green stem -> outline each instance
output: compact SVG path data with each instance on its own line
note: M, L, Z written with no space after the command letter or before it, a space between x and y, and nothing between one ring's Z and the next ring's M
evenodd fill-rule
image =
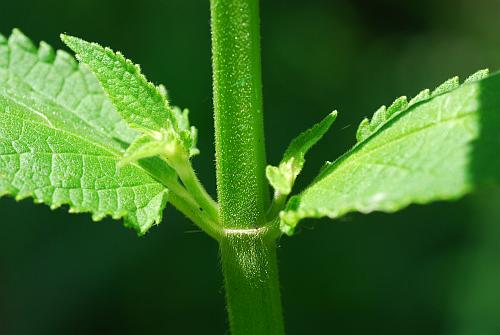
M262 94L260 54L259 13L258 0L211 0L211 12L214 98L217 182L221 219L224 228L242 228L257 227L265 223L265 211L269 202L268 188L264 173L265 165L264 133L263 128Z
M233 335L282 335L284 331L281 307L275 244L277 234L272 234L266 224L266 210L269 205L268 186L265 177L265 156L263 122L259 19L259 0L211 0L211 12L214 102L217 182L220 221L225 232L219 241L231 331Z
M241 230L227 233L220 243L221 255L225 285L227 306L232 335L280 335L284 334L277 266L275 241L254 229L246 231Z

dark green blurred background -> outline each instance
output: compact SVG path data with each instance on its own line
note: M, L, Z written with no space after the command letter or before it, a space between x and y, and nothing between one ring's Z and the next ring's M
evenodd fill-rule
M413 206L397 214L354 215L338 222L304 222L300 235L280 240L281 282L288 334L432 334L479 335L500 334L500 191L491 189L454 203L440 203L425 207ZM396 96L414 94L426 86L431 88L455 74L463 76L483 67L500 70L500 0L429 0L411 1L389 0L263 0L262 5L262 42L268 159L275 164L293 136L335 108L341 112L332 132L309 155L307 167L297 186L304 187L325 160L332 160L353 144L357 123L380 105L390 103ZM0 201L0 335L43 334L224 334L227 328L222 282L216 244L203 235L169 206L164 223L142 238L111 220L93 224L89 215L69 215L62 209L52 212L48 208L5 198ZM191 108L192 122L200 128L200 154L194 162L209 190L215 194L210 61L209 9L207 0L128 1L76 0L0 0L0 31L5 34L17 26L37 42L42 39L61 49L58 33L65 32L110 45L141 65L149 79L166 85L175 104Z

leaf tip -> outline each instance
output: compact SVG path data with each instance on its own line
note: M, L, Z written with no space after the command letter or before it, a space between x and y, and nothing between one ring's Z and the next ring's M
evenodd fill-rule
M332 111L328 116L328 118L332 119L332 121L336 121L334 120L336 119L338 115L338 111L336 110Z
M61 33L59 36L62 42L64 42L67 46L68 44L73 42L74 41L72 40L76 38L70 35L64 34L66 33Z
M64 34L60 34L60 38L64 44L65 44L72 50L77 54L81 52L83 48L83 46L90 43L83 40L83 39L73 36L69 35L62 33Z

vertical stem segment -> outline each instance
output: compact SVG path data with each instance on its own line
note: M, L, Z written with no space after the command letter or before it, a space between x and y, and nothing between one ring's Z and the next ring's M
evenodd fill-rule
M276 248L275 241L258 234L228 234L220 243L223 272L225 280L226 298L232 335L283 335L284 331L277 269Z
M211 0L211 13L213 68L217 178L218 197L222 224L226 228L255 228L265 223L265 210L269 202L268 187L265 178L265 155L263 125L261 70L260 56L259 11L259 0Z
M262 227L266 221L266 210L269 204L268 186L265 177L265 157L263 125L261 70L260 57L259 0L211 0L211 13L215 122L217 181L220 221L223 228L223 235L219 240L231 331L233 335L280 335L284 334L277 267L275 238L270 238Z

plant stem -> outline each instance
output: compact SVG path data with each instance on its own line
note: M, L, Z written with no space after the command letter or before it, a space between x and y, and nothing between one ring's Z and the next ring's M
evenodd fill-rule
M265 157L263 123L261 70L260 55L259 0L211 0L211 13L216 154L217 182L220 222L225 232L219 240L227 304L232 335L284 335L276 255L276 234L271 234L266 224L266 211L269 205L268 186L265 177Z
M230 233L220 241L221 255L225 285L227 306L232 335L279 335L284 333L278 276L275 241L260 233L255 229Z
M265 211L269 202L268 188L264 172L266 162L265 157L263 124L259 21L259 0L211 0L212 51L213 59L213 78L215 121L216 159L218 197L222 223L225 228L255 228L265 223Z

